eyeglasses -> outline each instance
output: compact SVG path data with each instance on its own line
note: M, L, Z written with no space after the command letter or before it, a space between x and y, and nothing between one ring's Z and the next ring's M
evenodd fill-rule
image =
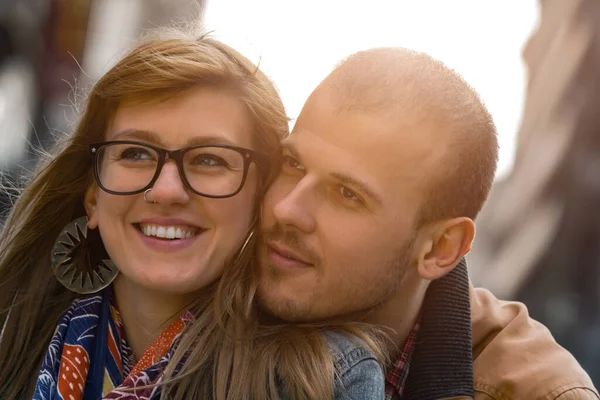
M131 195L140 193L152 187L157 180L166 161L170 159L175 160L181 180L186 187L198 195L211 198L226 198L238 194L245 184L250 164L254 162L260 168L264 168L267 163L266 157L252 150L228 145L201 145L170 151L151 145L135 141L108 141L89 144L89 151L94 160L94 172L96 181L100 188L108 193L116 195Z

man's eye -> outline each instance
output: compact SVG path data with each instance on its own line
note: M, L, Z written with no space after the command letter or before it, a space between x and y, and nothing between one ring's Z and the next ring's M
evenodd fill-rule
M339 189L341 196L346 200L357 203L362 203L362 200L359 195L358 195L352 190L344 186L340 186Z
M290 168L303 171L304 170L304 166L298 162L295 158L288 156L284 155L283 158L283 166L287 168Z

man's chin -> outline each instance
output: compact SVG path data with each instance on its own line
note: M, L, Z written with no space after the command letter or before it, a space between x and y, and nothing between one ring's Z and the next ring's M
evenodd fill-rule
M287 296L283 297L275 294L264 289L259 288L257 295L257 303L259 308L264 315L269 320L273 322L281 321L282 322L308 322L312 320L311 315L311 308L308 304L304 304Z

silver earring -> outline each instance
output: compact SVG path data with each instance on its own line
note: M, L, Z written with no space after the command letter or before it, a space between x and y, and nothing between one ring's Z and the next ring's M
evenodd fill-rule
M87 215L73 221L63 228L54 245L51 256L51 267L58 281L69 290L81 294L96 293L110 285L119 273L117 267L110 259L103 245L98 229L89 229Z
M151 188L150 188L145 191L144 192L143 197L146 203L153 204L158 203L155 201L149 201L147 198L147 194L153 189Z

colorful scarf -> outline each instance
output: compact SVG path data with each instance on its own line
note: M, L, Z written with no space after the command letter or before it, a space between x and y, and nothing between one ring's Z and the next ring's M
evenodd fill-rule
M126 400L139 399L154 400L160 398L160 386L137 389L136 388L160 383L163 371L167 366L173 354L179 337L185 326L193 320L192 313L186 312L163 332L144 353L140 360L135 364L133 353L126 342L121 317L111 301L111 291L109 287L102 294L77 299L61 318L44 359L32 400L84 400L113 399Z

